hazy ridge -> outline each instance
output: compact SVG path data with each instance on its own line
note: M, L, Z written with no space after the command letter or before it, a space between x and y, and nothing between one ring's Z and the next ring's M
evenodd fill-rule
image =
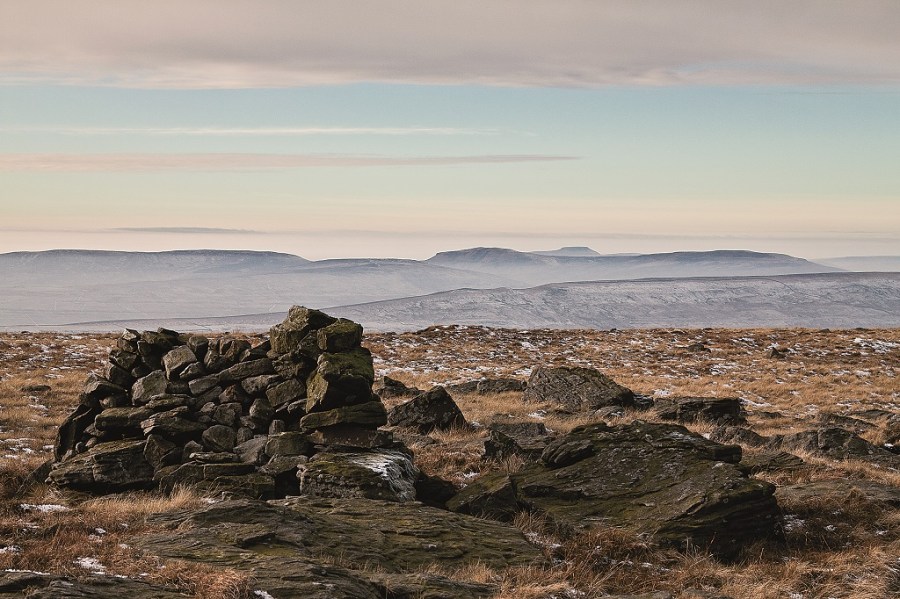
M411 329L438 323L482 324L529 327L760 326L899 326L896 275L859 276L793 256L734 250L636 255L593 255L591 248L563 248L542 253L495 248L474 248L438 254L425 261L397 259L339 259L312 261L293 255L272 252L201 250L144 253L70 250L0 254L0 279L7 283L0 311L0 327L34 329L72 326L108 330L130 322L179 323L175 328L266 328L294 303L327 308L378 329Z

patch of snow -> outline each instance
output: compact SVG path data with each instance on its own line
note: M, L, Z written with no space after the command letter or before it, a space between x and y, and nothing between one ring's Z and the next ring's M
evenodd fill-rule
M78 566L91 571L99 573L106 573L106 568L98 559L91 557L81 557L76 559L73 563Z
M63 505L53 504L27 504L23 503L18 506L24 511L34 511L42 513L48 513L68 511L71 509Z
M254 596L258 597L262 599L276 599L274 596L265 591L261 590L256 590L253 592Z

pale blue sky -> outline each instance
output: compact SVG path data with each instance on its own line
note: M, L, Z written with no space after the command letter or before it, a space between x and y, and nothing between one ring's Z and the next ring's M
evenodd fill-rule
M249 41L190 24L203 22L203 2L177 31L154 26L156 17L135 3L119 24L146 37L141 43L97 29L92 36L57 32L22 3L19 29L0 30L0 62L0 251L70 247L149 250L194 247L235 247L286 251L312 258L368 255L426 257L437 251L479 245L536 249L587 244L602 252L643 252L738 247L816 257L900 253L900 76L882 63L900 55L892 33L883 32L885 16L900 24L900 5L873 1L869 9L882 11L852 31L843 30L843 14L831 3L818 20L806 13L786 16L777 3L764 2L756 23L732 25L749 39L743 46L728 32L690 36L690 28L704 26L703 1L690 22L674 23L665 3L614 3L622 13L580 15L584 2L528 2L538 11L562 11L570 32L547 33L535 19L512 14L513 26L455 38L436 34L432 49L394 48L390 24L371 21L358 48L310 35L309 46L293 47L295 31L278 32L277 20L247 24ZM41 9L94 8L84 28L96 28L109 4L37 2ZM623 21L635 30L613 46L593 48L588 36L621 30ZM425 5L461 19L480 10L463 2L469 15L436 1ZM792 40L791 17L811 25L802 40ZM299 2L280 5L282 14L312 18L315 8L294 15ZM254 5L227 1L218 5L238 16ZM773 54L760 57L754 39L765 48L767 25ZM342 15L318 15L323 25ZM575 31L586 18L594 27ZM527 41L543 42L544 54Z

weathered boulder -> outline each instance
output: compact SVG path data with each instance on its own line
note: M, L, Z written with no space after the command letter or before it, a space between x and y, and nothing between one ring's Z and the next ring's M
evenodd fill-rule
M181 374L187 367L198 362L197 358L193 351L186 345L181 345L174 348L164 355L163 362L167 378L171 380L179 380Z
M515 474L491 476L483 483L476 481L447 503L452 510L468 513L490 512L508 515L522 508L544 514L559 525L574 528L589 527L595 523L620 526L647 533L663 544L700 547L722 556L733 556L745 544L778 536L779 510L773 497L774 487L766 482L749 479L736 465L741 457L740 447L719 445L676 425L635 422L614 427L600 424L579 427L548 445L539 463L529 464Z
M94 423L97 429L102 432L121 434L131 432L139 432L141 427L141 422L153 415L153 411L145 407L116 407L106 409L97 414Z
M540 551L528 542L519 530L510 526L412 503L369 500L310 497L295 497L267 502L243 500L222 502L194 512L188 511L152 516L149 523L173 531L146 535L134 541L136 547L164 557L202 562L214 556L217 563L243 570L253 568L260 588L265 588L270 576L280 580L291 568L292 562L313 557L335 558L344 563L366 565L367 570L394 573L420 570L429 565L438 564L445 568L455 568L474 563L493 568L531 565L542 562ZM256 569L270 557L269 567ZM329 597L356 595L333 594Z
M145 376L138 379L134 384L132 388L132 400L135 405L146 403L154 396L167 393L169 383L163 371L158 370L150 373Z
M519 392L523 392L527 386L526 382L518 379L500 378L486 378L478 381L476 387L476 392L481 395L502 393Z
M419 395L409 401L394 407L390 411L386 421L392 426L412 428L423 434L436 430L446 430L456 427L463 427L467 425L464 416L452 398L443 387L437 386L425 393Z
M656 400L655 407L661 419L690 423L701 421L723 424L738 424L745 423L746 419L742 412L740 398L690 397L664 397Z
M781 451L761 451L759 452L749 453L744 455L739 465L744 468L751 474L755 474L761 472L784 472L801 470L807 467L804 461L799 457L789 453Z
M383 399L391 399L399 397L413 397L425 392L415 387L409 387L400 381L387 376L383 376L377 381L373 387L374 392Z
M711 432L709 438L714 441L725 444L736 444L751 447L761 447L767 443L768 439L748 428L739 426L725 425L721 425Z
M178 590L147 582L116 577L96 576L78 579L61 575L27 571L10 571L0 572L0 599L20 599L24 597L31 599L120 599L124 596L130 599L182 599L186 596Z
M350 425L374 429L387 423L387 414L383 404L379 401L371 401L366 403L340 407L322 412L308 413L300 419L300 428L305 431L340 425Z
M573 412L598 409L610 405L632 406L634 402L634 392L620 385L597 370L578 367L542 367L535 368L528 381L523 397L526 402L550 403Z
M768 446L773 449L780 449L788 451L804 451L815 455L837 460L855 459L868 462L889 468L900 469L900 456L873 444L853 433L837 427L831 427L807 431L788 435L780 435L772 437Z
M342 406L369 402L373 400L372 387L374 380L374 371L370 352L362 347L342 353L322 353L318 359L317 368L307 381L307 412L323 411Z
M419 473L408 454L395 450L381 449L362 452L346 452L326 451L315 454L308 462L300 467L297 475L299 480L300 494L320 497L361 498L406 502L416 500L415 485Z
M109 493L138 488L147 488L153 485L153 468L144 457L145 440L126 440L100 443L83 453L54 464L49 475L49 481L57 485L94 493Z
M320 350L324 352L344 352L352 350L360 345L362 338L363 329L361 325L346 319L339 319L334 322L322 328L317 331L317 342Z
M543 423L537 422L494 422L488 426L489 439L484 442L484 459L503 459L516 455L531 461L539 459L543 451L553 438Z

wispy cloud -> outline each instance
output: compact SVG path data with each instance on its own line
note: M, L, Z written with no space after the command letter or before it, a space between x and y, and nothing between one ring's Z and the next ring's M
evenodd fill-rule
M78 0L6 3L0 21L0 80L9 83L61 83L140 87L215 88L277 87L370 81L412 83L558 86L720 84L900 84L900 39L896 32L900 6L896 0L858 0L843 2L814 0L734 2L715 0L610 0L598 3L581 0L521 0L517 2L484 2L476 0L374 1L228 0L209 2L198 0Z
M208 227L120 227L106 230L106 231L113 232L151 233L197 235L258 235L265 233L260 231L245 229L220 228Z
M71 126L0 126L0 132L11 133L47 133L67 135L95 135L100 136L117 135L184 136L237 137L268 136L284 137L303 136L348 136L355 135L400 136L426 135L437 136L478 135L496 135L502 132L496 129L486 129L443 127L93 127Z
M321 154L261 154L239 153L134 154L50 154L13 153L0 155L0 171L13 172L142 172L165 171L218 171L257 170L334 167L435 166L548 162L576 160L577 156L530 154L396 157L363 155Z

